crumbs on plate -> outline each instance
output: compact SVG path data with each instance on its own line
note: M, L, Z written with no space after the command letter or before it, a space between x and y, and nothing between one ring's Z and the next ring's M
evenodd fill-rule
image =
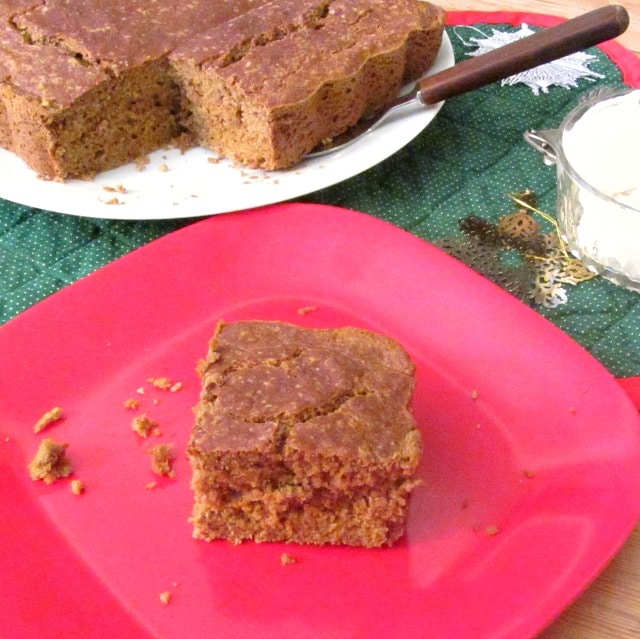
M140 156L134 160L135 166L137 171L143 171L150 162L150 158L147 156Z
M71 490L75 495L79 496L85 492L85 487L84 482L78 479L73 479L70 483Z
M280 558L281 563L283 566L286 565L293 564L297 563L297 559L287 553L283 553Z
M309 306L302 307L298 309L297 310L298 315L304 316L317 310L317 306L313 305L309 305Z
M39 433L40 432L52 424L62 419L64 415L63 410L57 406L46 412L34 425L34 433Z
M182 382L174 382L170 379L166 377L161 377L157 378L151 378L147 379L147 382L154 386L154 387L172 392L176 392L180 390L183 386Z
M173 477L175 474L173 468L173 461L175 457L173 446L169 444L158 444L148 451L151 456L151 468L154 473L162 476Z
M134 417L131 423L131 426L134 431L143 438L147 438L151 434L158 434L159 432L157 421L149 417L148 418L147 413Z
M66 456L66 451L68 447L68 443L59 443L50 438L45 438L40 444L36 454L28 466L30 477L34 480L40 480L50 484L61 478L67 477L73 472L73 468L70 462Z
M106 192L115 193L119 193L123 194L127 193L127 192L126 188L121 184L119 184L114 187L115 186L104 186L103 188Z

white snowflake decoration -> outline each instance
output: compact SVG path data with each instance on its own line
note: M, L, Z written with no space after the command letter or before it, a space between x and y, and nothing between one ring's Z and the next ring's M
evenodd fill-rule
M524 72L513 75L501 81L502 86L520 83L528 85L536 96L541 91L547 93L550 86L557 85L568 89L577 86L577 80L583 78L591 81L595 78L603 78L604 76L589 69L587 64L597 57L583 52L578 52L549 63L544 64ZM472 57L478 56L505 45L533 34L535 32L528 25L523 23L518 31L512 32L503 32L493 29L490 37L483 34L484 38L470 38L470 42L466 42L456 33L465 46L477 46L476 50L467 54Z

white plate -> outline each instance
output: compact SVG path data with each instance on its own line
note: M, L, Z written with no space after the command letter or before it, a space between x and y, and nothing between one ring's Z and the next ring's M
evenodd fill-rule
M441 107L441 103L432 107L407 108L406 112L382 125L375 131L340 151L327 155L304 160L290 170L270 172L240 168L228 161L210 162L217 155L202 148L195 148L183 153L176 149L156 151L149 156L149 162L142 171L133 163L102 173L91 181L70 180L65 183L42 180L13 153L0 148L0 198L46 210L80 216L130 220L196 217L240 210L283 201L310 193L343 181L368 169L386 159L414 139L433 119ZM437 59L429 74L448 68L456 61L446 32ZM109 191L121 185L125 189L124 193ZM118 203L108 203L116 198Z

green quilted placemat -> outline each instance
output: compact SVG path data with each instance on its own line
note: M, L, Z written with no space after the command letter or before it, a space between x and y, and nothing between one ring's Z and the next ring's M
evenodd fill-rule
M461 233L458 221L472 215L495 221L515 208L507 194L531 189L537 194L539 209L553 214L555 206L555 168L544 165L540 154L523 141L523 131L556 127L582 94L601 85L622 85L622 75L612 60L598 48L588 51L596 57L588 67L605 78L578 81L575 88L553 87L537 96L525 84L505 87L496 84L448 101L430 126L408 146L384 162L362 174L299 200L348 207L379 217L432 242ZM124 254L195 220L155 221L117 221L67 216L18 205L0 199L0 324L8 320L45 297ZM580 343L617 376L640 375L640 296L598 278L570 287L567 303L548 309L529 299L528 303ZM465 27L447 27L457 61L466 57L470 50L464 42L470 34ZM488 36L493 29L514 30L510 25L475 25ZM407 273L408 277L423 277L425 287L429 286L430 273ZM478 331L488 331L492 327L479 326Z

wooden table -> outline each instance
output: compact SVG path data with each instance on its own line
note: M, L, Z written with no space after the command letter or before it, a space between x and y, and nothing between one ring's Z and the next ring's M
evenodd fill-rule
M539 639L640 639L640 524L616 557L592 585L541 635ZM599 0L540 0L533 2L526 0L448 0L438 3L448 10L469 10L486 11L517 10L571 17L602 6L607 3ZM640 0L621 0L610 4L622 4L629 12L631 18L630 27L617 41L640 56Z

